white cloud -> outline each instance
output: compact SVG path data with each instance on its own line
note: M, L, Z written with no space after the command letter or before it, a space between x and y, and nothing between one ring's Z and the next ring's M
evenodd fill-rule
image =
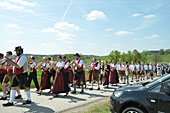
M42 32L53 32L66 31L71 31L80 30L80 28L74 24L70 24L67 22L58 22L60 23L56 23L53 28L47 28L42 30Z
M152 15L147 15L143 17L146 19L157 17L155 15L151 14Z
M58 32L57 37L60 37L56 39L61 40L74 40L77 36L78 35L66 33L62 32Z
M88 20L92 20L105 19L107 18L105 14L101 11L95 10L92 11L88 14L86 19Z
M22 31L14 31L13 33L16 35L22 34Z
M160 35L155 34L150 36L145 36L145 39L156 39L160 37Z
M116 43L112 45L116 46L120 46L122 44L118 43Z
M3 8L10 10L24 10L24 7L15 5L8 2L0 2L0 7Z
M114 29L110 28L108 28L103 30L107 31L112 31Z
M37 5L38 4L34 2L30 2L23 0L11 0L9 1L14 2L22 5L27 6L33 7Z
M158 42L163 43L168 42L165 40L161 40Z
M5 27L11 29L20 27L16 24L9 24Z
M48 28L41 30L41 32L59 32L59 31L53 28Z
M129 35L133 34L133 32L125 31L119 31L114 33L116 34L114 35L120 36Z
M136 13L131 16L133 17L142 16L143 14Z
M80 30L80 28L74 24L70 24L67 22L58 22L60 23L56 23L54 26L55 29L62 30L71 31L76 30Z
M137 38L132 39L135 41L139 41L141 39Z
M52 32L57 34L57 39L63 41L65 42L63 43L69 43L69 42L66 41L71 40L75 40L73 39L77 38L77 35L76 35L71 32L75 31L80 30L80 28L74 24L71 24L67 22L58 22L60 23L56 23L53 28L47 28L40 31L45 32ZM71 41L70 44L71 43L72 43Z

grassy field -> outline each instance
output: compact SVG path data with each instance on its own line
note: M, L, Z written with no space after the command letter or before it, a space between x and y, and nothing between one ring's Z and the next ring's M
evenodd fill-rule
M111 113L110 110L110 102L108 102L100 106L96 106L96 107L92 109L87 112L84 113ZM102 104L102 103L101 102L101 104Z
M168 63L169 62L170 64L170 54L168 55L161 55L162 59L163 64L164 62ZM153 56L147 56L147 62L153 62L152 57Z

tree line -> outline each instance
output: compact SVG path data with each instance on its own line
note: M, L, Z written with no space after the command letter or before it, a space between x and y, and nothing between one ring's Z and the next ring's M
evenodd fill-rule
M120 51L116 50L110 52L109 57L110 60L114 60L116 63L119 62L130 62L139 63L139 62L146 63L150 63L146 61L148 60L148 56L151 56L152 61L154 61L154 63L157 63L162 61L163 59L162 60L162 55L166 55L170 54L170 49L164 50L165 49L161 49L158 51L147 51L145 50L141 52L137 51L139 50L134 49L133 51L128 51L127 53L123 52L121 53Z

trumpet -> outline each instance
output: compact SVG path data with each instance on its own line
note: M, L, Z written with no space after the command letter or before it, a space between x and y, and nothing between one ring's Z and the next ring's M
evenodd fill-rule
M37 66L37 68L42 69L43 65L42 67L42 62L40 62Z
M15 57L16 55L15 54L11 56L6 56L2 59L0 60L0 64L2 64L2 65L6 63L7 61L7 59L11 59Z
M0 64L2 65L6 63L7 62L7 58L4 58L0 60Z

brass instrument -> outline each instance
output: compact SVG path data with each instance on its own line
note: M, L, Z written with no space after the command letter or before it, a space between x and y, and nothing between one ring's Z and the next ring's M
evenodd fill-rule
M44 63L40 62L37 66L37 69L38 67L40 71L43 67L42 64Z
M13 56L8 56L10 57L6 56L2 59L0 61L1 66L2 65L6 63L7 61L7 59L11 59L17 55L11 55Z
M30 72L33 72L33 68L29 67L31 68L29 68Z
M0 60L0 64L2 65L6 63L7 61L6 60L8 59L4 58Z

